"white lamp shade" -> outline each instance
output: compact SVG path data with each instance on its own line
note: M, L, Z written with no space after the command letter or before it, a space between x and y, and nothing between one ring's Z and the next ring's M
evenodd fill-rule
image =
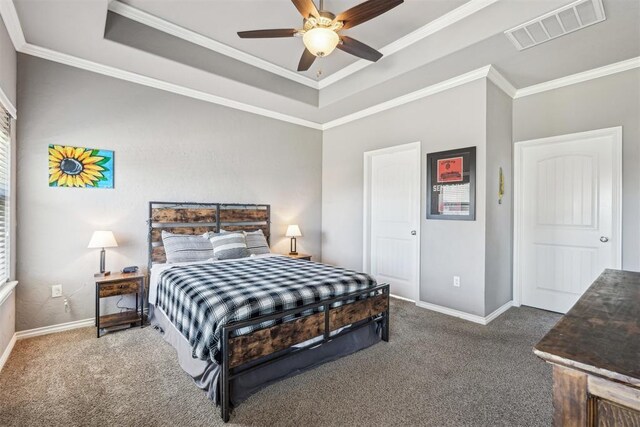
M321 57L329 55L337 46L340 40L338 34L334 31L328 28L316 27L305 32L303 36L303 43L308 50L315 56Z
M88 248L98 248L117 247L118 245L116 239L111 231L94 231L94 232L88 245Z
M286 232L285 236L288 237L298 237L302 236L302 234L298 225L289 225Z

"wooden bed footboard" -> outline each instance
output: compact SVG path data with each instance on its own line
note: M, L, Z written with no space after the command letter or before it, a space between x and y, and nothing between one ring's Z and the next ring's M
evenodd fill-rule
M383 284L375 287L362 290L324 301L249 320L230 323L222 327L222 359L220 381L220 394L221 416L224 422L228 422L230 417L230 381L240 375L326 343L336 338L353 332L358 329L377 323L381 325L383 341L389 341L389 284ZM269 321L275 321L310 310L322 308L320 312L240 336L232 337L233 331ZM317 337L322 337L322 341L296 348L291 347ZM287 349L292 351L270 358L260 363L254 363L262 358ZM350 301L367 295L367 299L362 299L335 307L330 307L336 303ZM331 333L348 325L355 325L336 333Z

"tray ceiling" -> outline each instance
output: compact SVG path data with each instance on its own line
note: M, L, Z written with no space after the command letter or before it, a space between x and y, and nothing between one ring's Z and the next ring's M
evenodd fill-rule
M509 92L621 62L626 64L612 67L620 71L640 65L640 3L636 0L602 0L607 19L584 29L519 52L503 32L569 4L572 0L410 0L376 19L349 30L348 34L384 52L386 56L376 63L356 59L339 50L316 63L324 72L318 82L315 67L306 75L294 72L302 50L300 39L244 40L237 37L236 31L274 27L292 27L302 21L289 0L0 0L0 12L11 33L20 35L14 43L18 51L50 60L238 109L316 128L370 111L377 111L435 87L447 87L447 82L468 74L487 76L477 72L491 65L492 74L498 73L508 84ZM327 0L326 8L338 12L357 4L358 0ZM114 4L130 9L135 16L114 12Z
M302 20L298 12L289 0L219 0L211 1L191 0L178 2L174 0L122 0L123 3L232 47L290 70L295 71L304 48L300 38L242 40L237 36L236 31L275 28L301 28ZM401 38L466 3L469 0L408 0L399 6L376 18L352 29L344 30L343 34L358 39L374 48L379 49ZM337 51L325 58L319 58L309 71L302 74L315 79L322 79L359 60L341 51ZM326 0L324 8L337 14L365 0ZM319 70L322 75L317 76Z

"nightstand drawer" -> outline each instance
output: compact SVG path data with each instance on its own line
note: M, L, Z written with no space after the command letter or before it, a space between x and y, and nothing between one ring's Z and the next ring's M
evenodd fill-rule
M134 281L128 282L120 282L109 284L101 284L99 288L99 298L123 294L136 293L140 291L140 282Z

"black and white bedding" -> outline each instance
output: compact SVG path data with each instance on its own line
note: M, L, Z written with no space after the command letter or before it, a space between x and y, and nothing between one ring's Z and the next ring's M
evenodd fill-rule
M329 299L375 286L375 279L366 274L318 263L279 256L267 256L238 259L224 262L210 262L171 266L158 273L152 303L162 310L179 332L188 340L195 358L219 362L221 328L229 322L249 319ZM270 326L273 322L264 323L237 331L238 336L259 329Z

